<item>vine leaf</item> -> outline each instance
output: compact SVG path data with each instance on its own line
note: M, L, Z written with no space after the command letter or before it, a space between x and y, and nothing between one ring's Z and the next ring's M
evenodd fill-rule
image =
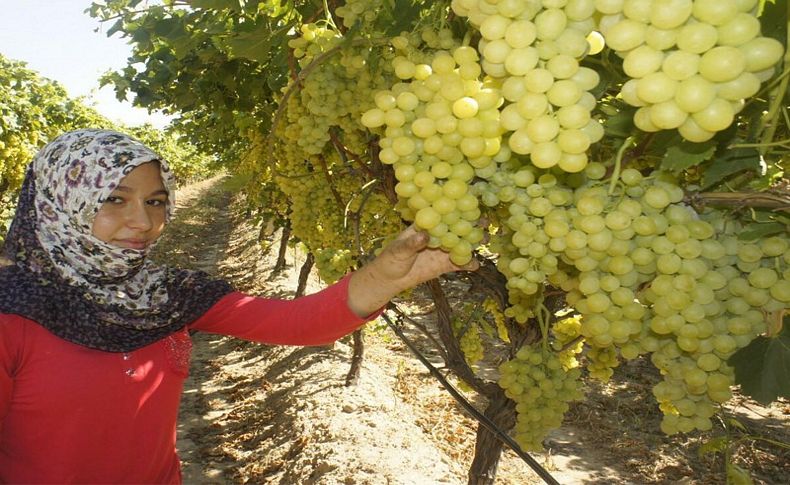
M270 58L270 52L273 45L273 41L278 40L291 28L290 24L285 25L274 31L273 32L267 24L262 24L250 32L243 32L225 40L225 44L233 57L250 59L264 65L267 64Z
M723 156L716 158L710 166L706 169L702 179L702 188L708 188L720 182L731 175L744 170L751 170L760 171L762 162L759 152L754 148L738 148L725 151Z
M749 395L762 404L767 404L773 401L778 397L790 397L790 329L790 325L785 325L780 334L774 337L758 337L745 347L741 349L731 356L728 362L734 367L736 383L740 385L744 393Z
M767 37L772 37L781 42L786 42L787 36L787 17L785 13L786 7L786 3L773 0L761 0L759 7L760 14L761 34Z
M239 0L188 0L188 3L195 8L210 9L214 9L218 10L227 9L237 10L240 6Z
M666 151L661 164L661 168L676 173L697 165L711 158L715 152L716 148L716 143L712 140L707 142L699 143L690 142L685 140L677 144L670 146Z
M629 110L624 110L606 118L604 122L604 128L607 135L625 139L627 138L634 127L633 120L633 111Z
M701 457L713 453L721 453L725 451L729 445L729 440L725 437L717 437L709 440L703 443L700 447L697 454Z
M748 225L747 228L738 234L738 239L746 241L751 241L783 233L787 231L787 225L779 222L771 222L767 223L757 223Z
M751 485L754 483L749 472L736 464L729 461L726 464L727 483L730 483L734 485Z
M395 0L387 10L388 15L380 18L380 26L384 33L392 36L397 35L403 31L410 31L415 22L419 19L419 16L424 4L414 0Z

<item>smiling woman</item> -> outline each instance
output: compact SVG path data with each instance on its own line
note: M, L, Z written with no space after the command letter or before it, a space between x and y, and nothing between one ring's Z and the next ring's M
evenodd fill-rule
M317 345L331 342L357 329L396 293L456 268L439 250L426 250L427 236L408 229L369 264L318 293L295 300L264 299L236 292L230 285L205 273L157 265L146 257L171 217L173 180L167 161L134 138L112 131L87 129L65 133L44 147L29 166L4 251L13 264L0 268L0 483L179 483L181 479L175 447L176 420L181 390L186 377L191 346L190 331L218 333L271 344Z
M145 163L134 168L105 200L95 217L92 229L93 235L105 242L119 247L142 250L154 243L165 228L168 204L168 192L162 181L159 161Z

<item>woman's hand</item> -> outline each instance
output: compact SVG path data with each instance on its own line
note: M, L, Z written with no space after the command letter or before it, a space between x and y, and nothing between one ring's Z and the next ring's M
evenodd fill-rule
M449 272L463 270L472 271L478 268L478 262L473 259L464 267L457 266L450 261L449 254L438 249L427 249L429 235L418 231L412 225L405 230L372 261L354 273L350 279L348 302L350 309L360 317L367 316L384 305L393 297L402 291Z

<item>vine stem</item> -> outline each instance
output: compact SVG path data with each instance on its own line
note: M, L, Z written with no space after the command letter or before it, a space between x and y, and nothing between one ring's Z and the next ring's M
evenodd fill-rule
M777 121L783 107L782 101L784 100L790 80L790 76L784 76L779 84L771 93L772 98L769 106L769 110L761 121L760 129L763 133L759 149L760 155L764 155L768 152L769 144L775 135L778 125ZM790 64L790 49L786 49L783 61L785 72ZM787 23L787 37L785 45L790 41L790 22ZM790 17L790 2L787 5L787 13L789 19Z
M548 345L550 312L541 299L537 304L535 308L535 315L541 331L541 345L544 354L548 353L549 350Z
M786 211L790 210L790 199L787 195L768 192L702 192L692 196L691 201L709 205L728 206L739 207L762 208Z
M326 161L322 155L318 155L318 159L321 165L321 167L330 189L340 209L343 210L345 206L345 204L342 199L334 184Z
M634 140L634 136L628 136L623 143L619 148L616 155L615 160L614 170L611 177L609 190L608 195L612 195L619 180L621 170L622 160L625 152L628 147L633 144Z
M735 144L729 145L729 148L756 148L778 146L782 146L790 144L790 138L785 139L767 143L751 143Z
M344 162L350 160L355 163L372 178L376 177L375 172L362 161L360 156L350 151L341 141L334 130L330 128L329 133L331 141L340 155Z

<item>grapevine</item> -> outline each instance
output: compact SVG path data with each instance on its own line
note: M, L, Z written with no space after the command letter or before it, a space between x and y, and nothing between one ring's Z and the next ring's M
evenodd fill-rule
M458 266L477 258L495 268L496 278L469 279L498 298L471 296L488 315L482 319L463 304L452 310L436 300L442 344L424 327L452 371L495 404L498 391L515 404L516 424L512 432L524 449L540 450L547 432L559 425L570 401L578 399L584 378L609 379L623 360L649 359L662 376L652 392L663 415L660 427L667 435L711 430L715 413L731 396L736 383L733 356L748 351L755 338L772 338L790 299L790 257L785 173L788 141L786 44L762 10L781 14L780 8L755 0L458 0L420 3L359 0L278 14L251 13L223 6L220 1L166 18L201 26L190 30L202 60L192 65L179 55L180 37L162 34L139 46L134 59L151 71L118 74L119 88L155 93L148 106L185 110L184 126L200 145L246 147L240 168L249 175L248 202L260 214L286 226L315 255L320 276L330 282L362 263L408 223L430 234L429 246L446 251ZM235 83L253 79L243 88L217 78L188 92L156 83L157 64L148 60L158 49L174 53L170 68L185 80L209 75L222 65ZM251 32L271 41L267 55L237 48ZM96 10L107 19L124 8L119 0ZM126 10L129 33L145 14ZM469 474L479 478L497 467L490 462ZM215 84L239 98L217 100ZM218 35L216 25L245 25ZM217 126L243 127L229 134ZM197 107L184 100L198 98Z

